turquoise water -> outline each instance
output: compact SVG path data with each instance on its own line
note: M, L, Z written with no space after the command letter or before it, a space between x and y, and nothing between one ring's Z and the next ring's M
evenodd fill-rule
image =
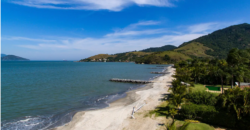
M88 62L90 63L82 62L81 63L75 62L30 61L28 62L1 62L1 77L2 101L1 108L2 120L1 129L41 129L52 128L63 124L70 121L72 117L77 111L102 108L108 106L108 103L114 100L125 96L124 92L141 86L142 85L134 84L110 82L109 79L114 78L122 78L147 80L158 75L150 74L151 71L161 71L161 69L157 70L147 69L151 67L155 67L155 65L140 65L132 63L100 63Z

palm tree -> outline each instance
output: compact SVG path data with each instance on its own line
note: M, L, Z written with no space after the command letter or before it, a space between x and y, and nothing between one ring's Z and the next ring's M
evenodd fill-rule
M219 76L220 76L221 82L222 92L223 94L224 88L223 86L224 82L224 77L226 77L230 74L227 73L227 68L228 64L227 64L226 60L219 60L218 63L218 67L217 71Z

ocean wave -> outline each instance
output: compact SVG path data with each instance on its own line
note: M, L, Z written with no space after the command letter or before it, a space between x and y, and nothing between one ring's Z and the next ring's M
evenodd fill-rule
M135 88L131 87L127 90L128 91L113 94L102 96L97 97L90 99L86 101L82 101L82 104L84 104L84 106L89 106L87 107L81 108L83 107L75 108L74 110L70 110L66 112L59 113L54 115L40 116L34 116L36 117L28 116L18 119L9 121L2 121L1 125L1 129L4 130L42 130L49 129L64 125L65 124L71 121L75 113L79 112L80 111L93 110L102 108L110 106L109 105L109 103L126 96L126 92Z

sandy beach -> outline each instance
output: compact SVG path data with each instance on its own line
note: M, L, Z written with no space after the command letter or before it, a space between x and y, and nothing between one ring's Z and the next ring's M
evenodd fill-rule
M68 123L63 126L56 128L56 130L155 130L159 128L162 122L161 118L152 118L143 116L151 110L153 110L162 102L161 99L163 95L169 93L168 90L170 84L171 86L172 76L175 71L175 69L170 66L167 68L167 72L171 72L170 73L159 77L153 80L153 83L147 84L145 87L127 92L127 96L112 103L107 108L90 111L84 111L76 113L73 118L71 122ZM130 118L134 107L137 109L141 107L140 106L142 106L134 115L134 119ZM143 106L141 105L146 104Z

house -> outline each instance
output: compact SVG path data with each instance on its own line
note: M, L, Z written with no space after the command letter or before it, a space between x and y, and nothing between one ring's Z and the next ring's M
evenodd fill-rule
M249 87L250 89L250 83L248 83L240 82L240 88L243 89L246 87ZM238 82L235 82L236 86L239 86Z

